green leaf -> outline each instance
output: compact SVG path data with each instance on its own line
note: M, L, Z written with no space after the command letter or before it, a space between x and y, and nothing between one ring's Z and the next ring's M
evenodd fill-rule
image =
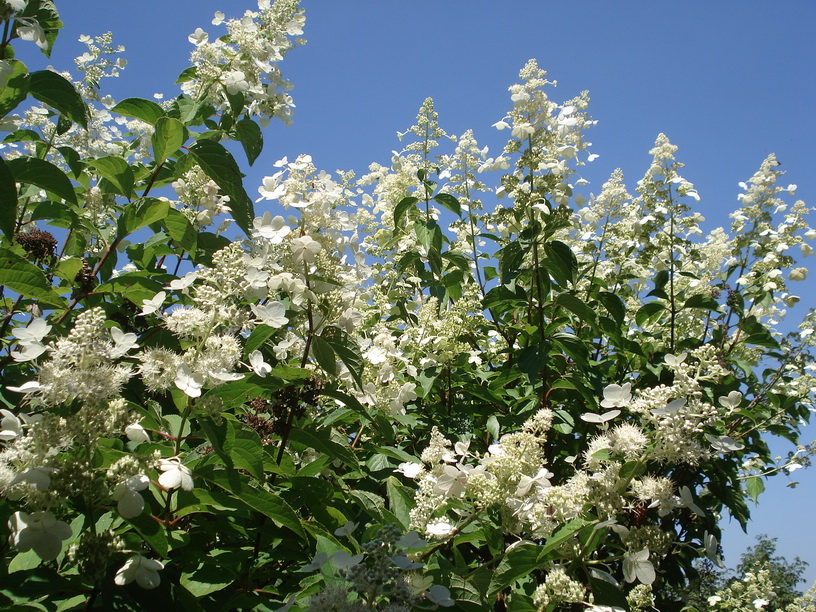
M43 70L30 73L29 92L33 97L53 108L63 116L77 124L87 129L88 109L83 99L70 82L62 76L50 70Z
M36 132L30 129L20 129L9 133L3 140L4 143L19 142L44 142L40 135Z
M156 120L155 130L151 137L151 143L153 148L155 160L157 164L162 163L182 146L187 138L186 129L182 123L177 119L168 117L161 117Z
M161 557L167 556L169 548L167 538L167 533L164 527L156 520L146 513L142 513L136 517L127 519L128 523L133 526L146 543Z
M263 481L264 477L263 464L263 449L260 438L256 432L231 421L227 421L227 438L224 443L225 449L234 463L235 467L244 469L259 481Z
M654 281L655 288L646 296L649 297L655 297L663 299L669 299L665 289L666 286L669 281L669 271L665 269L659 270L655 276Z
M234 581L236 577L232 569L221 564L216 565L210 562L202 562L194 572L188 573L182 573L179 583L197 598L200 598L223 589Z
M312 448L326 455L332 459L341 461L352 468L358 468L358 462L354 452L345 446L331 440L329 437L331 430L327 428L323 429L304 429L295 427L290 430L289 439L291 442L300 444L307 448Z
M337 373L337 369L336 356L331 344L321 337L317 336L313 336L311 346L312 354L321 368L334 377Z
M566 244L557 240L553 240L543 244L543 248L546 258L542 261L542 265L550 274L557 283L563 286L574 284L578 269L578 262L571 248Z
M117 238L119 240L141 228L154 223L161 221L166 218L169 213L170 205L167 200L161 200L154 198L147 198L133 203L126 206L123 214L119 217L117 231Z
M17 213L17 190L13 175L4 159L0 156L0 230L9 238L13 237L16 229Z
M299 519L293 508L276 494L251 484L246 477L235 471L222 469L211 469L215 466L208 466L197 473L215 485L222 488L250 507L271 519L276 525L286 527L305 540L306 536Z
M584 519L576 518L563 525L560 529L547 539L545 544L538 548L538 558L539 562L546 560L548 555L560 546L566 541L574 537L577 532L588 524Z
M94 291L97 293L109 293L120 294L135 304L141 304L144 300L153 298L158 292L162 290L162 284L158 282L153 274L143 271L134 271L116 276L97 286Z
M228 150L218 143L210 140L199 140L189 148L190 154L199 165L208 177L212 179L230 199L229 204L236 222L241 229L249 236L254 218L254 211L252 202L243 188L242 175L236 162Z
M201 125L206 118L202 112L205 104L201 101L196 101L187 96L183 95L176 98L173 103L173 108L171 108L171 115L179 119L186 126L192 126Z
M278 330L270 326L264 325L257 325L247 338L244 346L245 353L248 355L261 347L266 341L270 337Z
M385 509L385 500L380 496L374 493L360 489L354 489L350 491L350 496L356 500L360 507L370 514L376 520L386 520L390 514Z
M8 572L11 573L28 570L38 567L42 561L38 555L32 550L17 554L10 562L8 566Z
M395 227L400 227L400 222L405 213L419 202L418 198L411 196L409 196L402 199L396 206L394 210L394 223Z
M596 321L596 313L585 301L570 293L561 293L555 298L555 303L565 308L574 314L582 321L593 325Z
M325 340L336 355L348 369L352 377L359 388L362 388L362 377L365 364L361 355L355 342L351 340L345 332L334 326L329 326L321 333L321 339Z
M50 284L44 273L40 268L8 249L0 247L0 284L17 293L23 297L32 298L50 307L63 308L67 305L65 301Z
M128 118L138 119L154 126L158 120L166 115L162 107L154 102L145 99L137 98L126 98L111 109L113 112Z
M695 294L685 301L683 308L699 308L714 311L718 311L720 307L717 301L708 293Z
M108 181L116 188L116 192L131 199L133 193L134 177L133 171L128 164L122 157L114 156L108 156L101 158L86 161L86 165L94 169L97 173Z
M757 503L758 497L765 489L765 485L764 481L761 477L756 476L746 479L745 486L747 493L754 503Z
M0 117L3 117L15 109L27 96L29 85L29 76L27 68L21 61L11 59L6 61L11 64L12 71L6 81L4 86L0 89Z
M190 81L197 78L197 70L195 66L190 66L181 72L179 76L176 81L176 84L179 84Z
M614 293L610 292L602 292L598 294L598 298L614 321L619 325L623 323L626 315L626 306L621 297Z
M635 318L637 326L643 327L658 320L663 312L667 310L666 305L662 302L655 301L644 304L637 312Z
M491 435L494 441L500 439L500 425L498 420L495 415L491 415L488 419L486 425L486 429Z
M391 512L400 520L402 529L407 529L410 523L410 511L415 505L414 499L415 495L414 491L401 483L394 476L389 476L386 482L389 505Z
M197 248L197 242L198 234L196 230L184 214L176 209L170 208L163 222L168 234L176 244L189 253L195 253Z
M244 118L237 122L235 127L238 138L246 154L249 164L252 165L263 149L263 135L261 130L256 122L248 118Z
M18 603L9 610L16 606L18 610L26 608L20 605L32 604L45 596L66 591L72 587L77 587L68 579L49 568L39 567L3 575L0 579L0 593Z
M56 196L73 204L77 204L77 198L70 180L58 167L44 160L34 157L26 156L7 161L7 166L11 171L17 183L24 183L33 185L51 193Z
M628 610L629 606L625 595L620 588L608 580L601 577L600 571L592 569L593 574L599 574L589 576L589 583L594 599L594 603L598 605L613 606Z
M473 604L473 610L485 610L481 596L476 586L464 577L451 573L449 586L452 597L459 605L459 609L465 609L462 604Z
M517 580L527 575L539 566L539 547L531 544L518 546L506 554L501 561L493 574L487 595L490 599Z
M433 200L459 216L461 216L461 206L457 198L451 194L441 193L433 197Z

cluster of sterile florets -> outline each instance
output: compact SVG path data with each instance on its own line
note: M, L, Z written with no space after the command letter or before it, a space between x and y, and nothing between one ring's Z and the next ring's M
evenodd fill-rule
M585 113L589 100L587 92L561 105L549 99L544 89L556 83L546 79L546 71L539 68L537 62L531 58L518 75L522 82L509 87L513 108L504 118L493 125L499 130L511 130L511 137L505 147L505 153L512 154L521 151L514 173L504 176L503 184L497 192L500 197L506 195L514 199L515 205L519 210L531 207L546 214L555 206L567 206L573 197L573 184L568 182L576 167L586 162L578 156L590 145L583 139L583 131L595 123ZM597 156L589 155L586 160L590 161ZM582 196L577 203L584 202Z
M245 98L249 115L258 117L264 123L274 116L289 124L294 105L288 92L292 86L282 75L278 64L290 49L303 42L301 38L305 17L296 0L279 0L273 3L268 0L258 0L258 11L246 11L241 18L225 20L223 12L216 12L212 25L217 26L225 24L228 34L212 40L202 28L197 28L188 38L195 48L191 55L192 70L182 85L182 91L197 101L209 103L219 109L229 109L231 97L240 96Z
M71 332L65 337L47 346L49 356L38 365L38 380L27 383L20 388L21 392L34 393L37 400L48 407L78 400L84 404L97 405L116 396L132 374L130 365L115 362L135 346L136 334L126 334L118 328L107 329L105 324L107 317L102 308L92 308L79 315ZM30 333L22 339L23 352L32 351L37 352L39 341L33 342ZM32 329L37 325L33 324L26 329Z
M456 522L447 516L450 501L458 499L469 499L477 511L496 504L501 505L503 519L510 531L519 532L526 529L522 524L532 508L538 504L547 505L544 500L553 474L546 469L543 445L552 417L551 411L545 409L529 420L519 432L505 435L480 458L469 453L467 443L458 442L454 445L434 427L428 447L421 454L422 467L415 464L400 465L400 472L417 480L418 490L414 508L411 512L411 526L434 538L446 538L455 532Z
M121 54L125 51L125 47L121 45L114 45L112 33L108 32L93 38L87 35L80 36L79 41L87 46L87 51L74 60L78 70L85 75L79 86L80 92L86 100L101 101L106 104L109 100L101 100L99 93L99 83L103 78L118 77L121 70L125 68L127 61Z
M218 185L204 173L200 166L195 166L171 184L178 197L180 209L197 230L208 226L213 223L213 218L222 213L226 213L231 210L228 205L230 197L220 194Z

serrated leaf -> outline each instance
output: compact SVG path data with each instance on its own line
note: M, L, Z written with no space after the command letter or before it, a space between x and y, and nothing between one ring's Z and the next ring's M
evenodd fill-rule
M555 303L565 308L574 314L582 321L590 324L594 324L596 320L596 313L585 301L570 293L561 293L554 299Z
M719 303L709 294L695 294L685 301L683 308L698 308L715 311L719 310Z
M500 439L500 425L498 420L495 415L491 415L488 419L486 425L486 429L491 435L494 441Z
M156 281L148 272L142 271L123 273L118 276L114 277L99 285L95 289L95 293L118 293L135 304L140 304L145 300L153 298L158 292L162 290L162 284ZM75 257L71 267L76 266L76 260L80 259Z
M288 528L302 538L306 540L306 535L293 508L276 494L261 488L252 485L246 477L235 471L222 469L214 469L214 466L207 466L196 473L213 484L222 488L250 507L271 519L276 525Z
M362 508L370 514L376 519L382 518L385 504L384 499L380 496L374 493L360 489L355 489L350 492L350 496L356 500Z
M15 59L5 60L11 65L12 71L2 88L0 88L0 117L3 117L15 109L26 97L28 93L29 81L29 76L27 68L24 63Z
M167 200L161 200L154 198L147 198L128 205L118 221L117 236L120 240L126 236L145 226L161 221L167 217L171 206Z
M170 208L163 222L168 234L176 244L189 253L195 253L197 249L197 243L198 233L185 215L176 209Z
M94 169L97 173L108 181L116 188L116 192L131 199L133 193L134 177L133 171L128 164L123 158L116 156L108 156L101 158L85 161L86 165Z
M263 456L264 452L260 438L256 432L227 420L228 428L228 437L225 443L226 449L234 463L235 467L244 469L259 481L263 481L264 477L263 462Z
M189 148L190 154L206 174L210 178L229 196L233 217L238 225L247 235L251 234L251 227L254 220L254 210L252 202L243 188L242 175L237 164L231 154L219 143L209 140L199 140Z
M0 156L0 230L10 239L14 236L17 219L17 190L15 181L12 173L4 159Z
M58 197L73 204L77 203L76 194L69 178L56 166L44 160L33 157L26 156L6 161L7 165L11 171L17 183L24 183L33 185L53 194Z
M207 563L202 563L195 571L188 573L182 573L180 580L180 584L197 598L200 598L223 589L235 580L235 575L229 567Z
M263 148L263 134L260 128L256 122L248 118L243 118L235 124L238 139L242 146L247 157L249 163L251 166L260 154Z
M473 609L485 609L482 607L482 599L478 589L472 582L463 577L453 574L450 577L450 589L452 598L461 604L466 603L472 604L479 607Z
M331 345L325 340L318 336L312 336L311 352L320 367L334 377L337 373L337 366L335 353Z
M358 462L354 452L348 448L329 439L329 428L308 430L294 427L290 430L289 441L300 444L308 448L312 448L326 455L332 459L341 461L350 467L354 468L358 467Z
M169 548L166 529L156 520L146 513L143 513L126 521L133 526L146 543L161 557L167 556Z
M44 273L40 268L8 249L0 247L0 285L4 286L23 297L35 299L50 307L62 308L66 306L65 301L50 284Z
M607 580L590 575L589 580L590 587L594 598L594 603L599 605L620 607L624 610L629 609L626 597L620 587L613 584Z
M268 338L275 334L276 329L267 325L257 325L247 338L244 348L245 353L249 354L260 348Z
M63 116L77 124L87 129L88 109L83 99L70 82L62 76L50 70L43 70L30 73L29 92L33 97L53 108Z
M410 522L410 510L414 508L415 503L414 499L415 495L414 491L401 483L394 477L391 476L386 481L388 498L390 510L400 521L402 529L407 529Z
M9 133L3 140L4 143L19 142L44 142L40 135L36 132L30 129L20 129Z
M539 562L545 561L550 553L566 541L574 537L577 532L588 524L584 519L576 518L565 524L546 540L545 544L538 548L538 558Z
M607 310L612 319L619 325L623 323L626 315L626 306L621 297L614 293L610 292L601 292L598 296L599 300Z
M539 547L535 545L520 545L506 554L499 564L492 577L488 591L487 596L491 598L517 580L526 576L539 566Z
M758 497L765 489L765 485L764 481L761 477L756 476L746 479L745 486L747 493L754 503L757 503Z
M56 9L53 0L29 0L26 4L22 12L18 12L16 16L18 19L17 23L20 23L19 17L29 18L38 23L44 32L46 44L44 48L39 48L46 57L50 57L53 45L63 24Z
M176 84L179 84L193 80L197 77L197 68L194 66L190 66L181 72L179 76L176 81Z
M182 146L186 139L186 129L178 119L167 117L161 117L156 120L154 132L151 137L151 143L153 148L155 161L158 164L162 163Z
M637 326L643 327L656 321L667 308L664 303L655 301L644 304L637 312L635 318Z
M402 199L395 207L393 215L395 227L400 227L400 221L409 209L413 208L419 201L417 197L409 196Z
M111 111L125 117L141 120L151 125L155 125L158 120L166 115L164 109L159 105L154 102L145 99L137 98L126 98L114 106Z
M365 364L363 359L358 350L356 343L350 340L345 332L336 327L327 327L321 335L321 339L325 340L337 356L347 368L358 387L362 389L362 376Z
M435 201L449 210L453 212L458 216L461 216L461 206L457 198L451 194L441 193L433 197L434 201Z
M578 269L578 262L571 248L565 243L556 240L552 240L543 244L543 249L546 257L542 262L542 266L544 266L556 282L563 286L574 284Z

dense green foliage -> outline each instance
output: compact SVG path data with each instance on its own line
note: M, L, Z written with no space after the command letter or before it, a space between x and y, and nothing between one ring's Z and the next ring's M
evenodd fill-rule
M586 93L560 104L548 98L546 73L530 60L511 89L510 112L494 125L511 135L502 154L489 158L471 131L452 139L441 128L431 100L426 100L389 168L373 164L365 176L319 172L308 156L278 161L252 201L240 167L260 161L269 119L290 120L291 98L278 64L298 42L305 17L295 0L259 1L259 10L230 21L217 13L213 24L228 31L212 42L201 28L189 36L194 49L177 97L165 102L104 97L99 82L123 68L109 35L87 40L89 52L76 60L82 79L30 68L15 58L11 45L36 43L48 56L62 24L51 0L0 0L0 113L6 131L0 164L0 302L2 357L0 484L3 537L0 602L12 609L196 609L385 610L680 610L687 602L676 596L696 575L695 560L719 562L720 515L729 514L745 525L767 477L807 463L810 449L796 445L813 407L812 349L816 319L807 314L798 332L785 336L778 329L786 310L799 300L787 286L807 276L795 257L812 254L808 210L770 156L745 184L730 229L702 234L695 193L666 135L657 136L651 165L631 196L617 170L597 195L587 197L577 171L592 158L582 134L592 126ZM801 567L776 563L775 581L790 594ZM768 449L769 434L791 441L791 454L778 463Z

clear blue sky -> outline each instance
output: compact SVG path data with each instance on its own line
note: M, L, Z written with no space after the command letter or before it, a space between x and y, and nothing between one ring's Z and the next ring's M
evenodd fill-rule
M587 89L591 95L590 114L600 122L588 134L599 157L584 174L596 191L614 168L622 168L632 191L649 164L648 152L660 131L680 147L677 158L686 164L683 175L697 186L709 228L728 223L726 215L736 207L737 183L750 177L769 153L777 153L788 182L799 184L798 197L816 206L816 36L816 3L806 0L781 2L725 0L599 2L463 0L305 0L307 46L295 49L282 65L285 76L294 82L295 125L272 124L265 134L266 150L247 175L250 195L276 159L310 153L320 168L365 170L370 162L388 163L391 150L400 148L394 133L411 125L425 96L434 97L442 128L454 135L472 127L479 142L498 154L502 137L489 127L509 109L508 88L527 59L535 57L559 85L550 95L561 101ZM120 78L107 82L107 89L117 100L128 96L149 97L155 92L176 95L175 78L185 68L191 47L186 36L198 27L220 36L210 22L216 9L234 17L256 6L251 0L56 0L66 26L52 59L55 69L73 69L72 58L84 51L78 35L114 31L114 42L125 45L129 65ZM816 580L816 530L812 524L816 491L816 470L796 472L799 488L787 489L783 477L768 486L747 537L735 526L725 538L726 560L732 567L757 533L779 537L779 553L809 561L808 581ZM798 286L805 307L791 313L791 323L807 308L816 306L816 289ZM48 63L16 46L32 69ZM816 437L814 424L805 441Z

